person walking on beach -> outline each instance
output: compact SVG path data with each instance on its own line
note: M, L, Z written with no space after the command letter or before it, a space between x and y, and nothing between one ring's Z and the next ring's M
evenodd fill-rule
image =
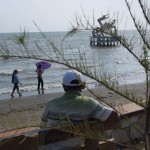
M82 91L85 87L85 82L83 82L82 78L82 74L74 70L70 70L64 75L62 85L64 89L65 92L63 96L50 100L46 105L43 113L41 119L41 127L45 127L45 126L49 125L52 127L56 127L60 125L60 126L65 124L63 123L69 118L70 121L74 124L79 123L83 123L85 119L86 120L90 122L90 120L98 120L98 126L100 126L100 124L103 124L105 128L105 123L109 123L112 129L113 125L115 127L119 122L119 117L116 111L115 111L111 108L110 107L98 102L98 101L91 97L86 96L82 94Z
M43 70L42 65L38 65L36 72L37 72L38 84L38 85L37 89L40 90L40 85L42 89L43 91L44 89L44 84L43 80L42 75L44 71L44 68Z
M21 96L22 96L19 90L19 85L18 84L22 85L19 80L17 75L18 71L19 70L14 70L12 76L12 82L14 85L11 95L11 97L14 97L14 95L13 95L16 89L17 91L20 97Z

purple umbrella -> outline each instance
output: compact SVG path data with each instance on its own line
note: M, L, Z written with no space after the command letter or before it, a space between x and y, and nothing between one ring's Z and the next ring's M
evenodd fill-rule
M47 62L43 61L39 61L41 62L36 63L37 68L40 64L43 69L47 69L51 67L51 64Z

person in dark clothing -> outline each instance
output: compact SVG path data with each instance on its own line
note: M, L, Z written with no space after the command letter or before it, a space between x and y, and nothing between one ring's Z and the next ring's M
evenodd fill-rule
M21 93L20 93L18 84L22 85L21 84L19 80L17 75L18 71L19 70L14 70L12 76L12 82L14 85L11 95L11 97L14 97L14 95L13 95L16 89L20 97L21 95Z
M38 84L38 85L37 89L40 90L40 85L43 91L44 88L44 84L42 76L42 74L44 71L44 70L40 64L37 68L36 73L37 71Z

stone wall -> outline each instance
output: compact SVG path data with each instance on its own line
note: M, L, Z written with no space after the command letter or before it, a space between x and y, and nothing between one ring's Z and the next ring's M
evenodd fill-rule
M117 129L112 131L113 132L108 131L108 134L111 134L114 139L118 142L124 142L122 143L131 142L133 140L142 139L144 138L145 126L145 112L144 108L141 107L133 103L132 103L121 106L123 107L120 110L121 116L120 128ZM117 108L118 109L119 111L119 108Z

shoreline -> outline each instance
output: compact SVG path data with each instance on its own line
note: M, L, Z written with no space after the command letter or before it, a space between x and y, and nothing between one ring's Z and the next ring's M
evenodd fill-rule
M39 126L41 120L41 116L44 108L47 102L56 97L62 96L64 92L57 92L53 93L47 93L39 95L25 96L17 98L12 99L0 100L0 132L3 132L11 129L28 127L29 126ZM109 91L105 88L103 87L99 87L95 89L96 93L100 94L103 99L103 101L109 104L114 104L116 108L116 106L121 106L124 104L132 103L131 102L120 96L111 91ZM145 98L145 84L143 83L136 83L138 84L133 84L127 85L127 89L130 91L134 91L136 96ZM83 94L88 96L92 96L93 97L91 93L90 94L88 90L83 90ZM121 89L125 86L120 86Z
M16 96L13 98L11 98L11 93L7 93L7 94L5 93L0 95L0 102L3 101L7 101L13 99L15 99L19 97L18 93L15 91L14 95ZM32 91L19 91L22 93L22 97L36 96L37 95L43 95L41 90L40 94L38 92L38 90L34 90ZM63 87L57 87L59 88L52 89L48 89L44 90L44 94L51 94L55 93L57 96L57 93L63 93L64 91L63 92ZM129 87L132 86L136 86L141 85L139 86L143 85L142 86L146 83L142 82L138 82L140 83L129 83L125 85L119 85L119 87L125 86ZM103 86L100 86L100 90L103 89ZM93 88L96 89L96 88L97 87Z
M22 93L22 97L26 97L31 96L40 95L38 92L38 90L34 90L32 91L19 91ZM63 89L62 88L59 88L55 89L48 89L44 90L44 94L58 93L63 92ZM11 98L11 93L6 93L8 94L1 94L0 97L0 102L4 100L8 100L13 98ZM15 91L14 94L15 98L14 96L14 99L19 97L18 93ZM42 96L42 91L41 94Z

